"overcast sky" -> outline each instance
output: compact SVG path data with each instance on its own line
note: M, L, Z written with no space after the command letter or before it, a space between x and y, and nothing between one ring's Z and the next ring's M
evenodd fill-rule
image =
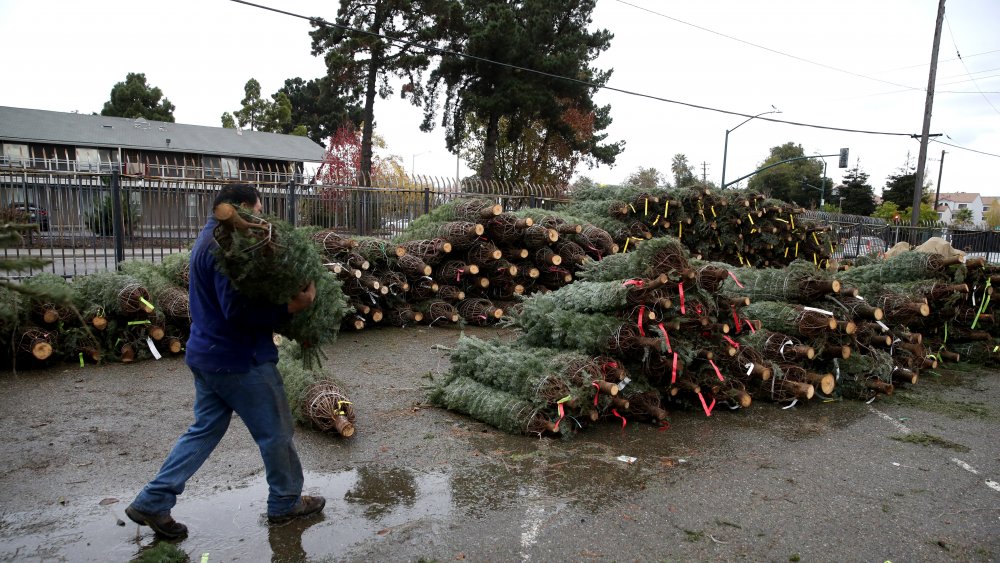
M777 108L783 113L763 116L829 127L911 134L921 131L938 0L841 0L821 3L796 0L627 0L598 0L593 27L609 29L615 36L610 49L599 56L594 66L614 71L608 86L653 97L751 115ZM158 2L106 0L100 2L0 0L0 50L5 56L0 105L60 111L99 112L114 85L131 72L141 72L176 105L175 118L180 123L219 126L221 113L238 109L246 81L254 76L269 96L289 77L315 78L326 72L321 59L311 56L308 22L224 0ZM940 53L931 132L947 143L995 155L1000 154L1000 4L997 0L948 0ZM601 91L596 101L613 106L609 140L625 140L627 145L616 166L577 171L601 183L619 183L640 167L653 167L669 175L672 155L683 152L698 171L717 183L721 180L725 134L746 118L613 91ZM919 142L909 137L859 134L788 125L754 119L729 134L727 182L754 170L774 146L795 141L809 154L831 154L849 146L851 167L858 163L879 194L887 176L917 159ZM455 177L457 160L444 149L443 132L420 133L421 110L397 99L376 101L376 130L406 165L418 174ZM936 184L942 154L945 149L942 189L1000 196L1000 158L931 142L926 177ZM338 3L332 0L259 0L293 13L334 19ZM827 176L841 180L836 158L830 158Z

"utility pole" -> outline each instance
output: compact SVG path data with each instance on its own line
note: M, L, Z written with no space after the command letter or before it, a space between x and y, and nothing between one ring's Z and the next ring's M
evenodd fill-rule
M702 181L703 183L707 183L707 162L704 161L700 164L702 164L703 173L702 177Z
M939 174L936 189L936 193L934 203L934 210L936 213L939 202L939 199L941 183L943 171L943 165L945 153L945 150L942 150L941 155L939 166Z
M926 165L927 149L932 111L938 59L939 47L945 10L945 0L939 0L938 10L932 50L923 122L915 181L911 219L911 226L915 227L919 220L923 181Z

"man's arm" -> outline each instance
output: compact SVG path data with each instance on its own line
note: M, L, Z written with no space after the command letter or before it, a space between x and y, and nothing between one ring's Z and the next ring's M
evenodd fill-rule
M312 282L304 291L294 297L288 304L280 305L265 303L253 303L237 292L228 278L216 270L213 277L214 287L224 316L227 321L253 326L270 328L277 326L286 320L290 314L300 311L311 305L315 298L315 287Z

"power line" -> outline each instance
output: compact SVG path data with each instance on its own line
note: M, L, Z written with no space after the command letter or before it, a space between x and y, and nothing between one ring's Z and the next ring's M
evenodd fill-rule
M925 63L920 63L916 64L888 69L880 72L893 72L902 70L906 70L914 68L920 68L929 66ZM974 57L996 53L1000 53L1000 49L971 54L973 55L965 55L965 59L973 58ZM938 62L951 62L960 59L956 58L949 59L943 59Z
M750 114L681 101L605 85L600 85L595 83L480 57L425 45L417 42L389 37L381 34L315 18L309 17L243 0L229 0L236 3L309 21L316 25L329 26L364 35L379 38L389 42L420 48L435 54L461 57L548 77L572 82L596 89L600 89L682 106L736 116L789 125L826 130L875 135L912 137L913 133L875 131L828 126L764 117L758 117Z
M901 84L881 79L814 61L732 36L655 11L623 0L617 0L618 2L663 18L734 41L802 62L846 74L911 90L922 91L925 89Z
M948 146L959 149L984 155L989 156L1000 158L1000 154L996 154L978 150L960 146L950 143L945 142L937 139L931 138L930 141Z
M462 57L559 79L571 81L592 87L689 107L731 115L790 125L863 134L891 136L904 136L916 138L917 134L871 131L824 126L758 116L727 110L683 102L584 81L475 56L424 45L413 41L391 38L380 34L325 21L320 18L314 18L250 2L246 0L230 0L236 3L309 21L318 25L337 27L344 30L380 38L388 41L417 47L433 53ZM930 142L936 142L962 150L1000 158L1000 155L972 149L930 138Z
M962 57L956 43L954 34L951 28L949 19L945 15L945 21L948 26L949 34L956 51L956 55L961 62L962 65L973 84L980 93L982 97L996 113L1000 114L1000 110L997 109L981 89L976 81L972 76Z

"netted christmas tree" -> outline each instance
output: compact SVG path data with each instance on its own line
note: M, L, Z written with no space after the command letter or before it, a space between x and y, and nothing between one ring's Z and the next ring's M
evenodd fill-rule
M321 431L334 431L344 437L352 437L355 432L356 413L354 404L348 397L344 386L332 376L317 369L306 368L303 362L305 356L304 351L299 344L292 342L282 342L279 348L279 357L278 368L283 380L287 399L294 418L302 424L311 426Z
M316 298L312 306L292 316L290 322L278 328L279 332L302 344L304 364L309 367L321 357L320 347L335 340L343 319L350 309L341 288L342 283L327 271L311 233L298 229L279 219L257 217L224 203L216 208L216 216L220 221L213 234L218 245L215 252L219 270L230 278L235 288L245 297L253 301L280 305L288 302L302 291L312 282L316 287Z

